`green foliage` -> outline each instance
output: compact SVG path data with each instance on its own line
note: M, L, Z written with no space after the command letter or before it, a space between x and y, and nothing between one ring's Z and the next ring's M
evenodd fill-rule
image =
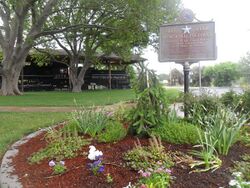
M237 107L238 104L239 106L240 99L240 95L239 95L233 91L228 91L230 92L227 92L221 96L219 100L220 100L221 103L227 107L231 108L233 109Z
M213 114L217 109L219 103L217 98L214 96L212 96L205 92L204 92L199 96L195 96L191 94L187 94L183 96L186 98L185 103L187 111L189 116L189 120L192 124L199 125L208 114Z
M64 31L64 35L59 34L55 34L55 38L49 38L48 42L53 47L56 41L61 48L72 57L70 62L68 62L68 66L72 69L80 63L79 58L83 52L85 55L83 66L87 68L92 64L97 62L97 58L94 55L98 53L107 55L114 54L119 55L124 61L130 61L133 50L132 49L138 53L149 44L155 45L155 41L159 33L159 26L166 21L172 21L176 17L177 9L178 11L179 0L156 0L150 1L144 0L140 1L108 0L79 0L75 1L64 1L61 6L57 6L57 14L50 19L46 26L47 28L54 27L61 29L70 25L75 25L79 26L71 30ZM72 76L82 80L84 76L84 72L71 71ZM71 49L72 53L64 46L75 46Z
M67 167L59 162L58 161L55 165L54 167L53 165L53 174L56 175L62 174L65 173L66 169L67 171Z
M233 81L237 80L239 77L239 73L238 66L236 63L228 62L224 62L219 64L212 66L214 67L208 67L210 68L205 67L204 74L205 76L209 76L213 81L213 85L216 86L231 86Z
M230 179L229 186L231 188L249 188L250 186L250 181L243 180L245 179L242 177L242 173L240 172L233 172L232 175L235 178L231 180Z
M179 144L197 144L199 140L199 136L197 131L197 127L191 124L190 124L183 121L182 122L172 123L165 122L163 125L153 129L151 133L157 136L160 136L162 140L170 143Z
M58 124L58 123L66 120L67 118L67 114L65 113L49 112L0 112L1 125L0 128L0 158L8 148L12 144L16 141L21 139L22 138L26 135L38 130L38 129L47 127L53 125Z
M45 139L48 144L47 147L35 153L29 158L29 162L32 163L38 163L43 160L46 159L55 159L58 161L62 160L66 158L71 158L77 155L77 151L83 146L89 144L89 142L83 139L79 136L78 135L76 131L73 133L70 131L63 131L50 128L46 134Z
M167 74L159 74L158 77L159 81L169 80L167 79L169 79L169 75Z
M203 121L203 126L205 127L207 135L213 140L213 143L215 143L214 147L215 147L219 154L227 155L231 146L233 145L236 140L241 128L247 121L247 116L246 114L242 115L238 115L230 109L229 108L219 107L215 113L208 115L207 116L205 121Z
M104 131L100 133L97 137L99 142L105 142L105 143L109 142L113 142L121 140L127 135L127 131L120 122L116 121L109 121Z
M178 85L182 85L184 84L183 73L177 69L175 68L171 70L169 78L169 85L172 86Z
M210 170L214 170L213 171L217 169L221 166L222 162L218 157L218 156L217 152L215 148L216 140L215 142L209 134L210 133L205 132L203 136L199 130L199 145L193 147L198 147L202 149L198 150L194 150L191 152L194 156L198 157L199 160L195 161L191 164L191 168L197 168L198 166L198 169L192 171L195 172L205 172Z
M250 126L243 126L240 131L239 137L238 140L242 142L244 145L249 146L250 146Z
M250 110L250 90L246 90L241 94L236 94L235 92L231 91L224 94L220 99L220 100L225 106L235 110L236 112L249 114Z
M133 86L138 97L136 107L131 110L130 115L130 120L132 124L131 128L134 133L142 135L147 135L149 130L154 127L162 123L163 118L167 115L168 110L168 106L164 88L160 85L154 72L147 69L145 66L141 65L137 83Z
M72 118L76 121L80 132L86 134L90 135L91 137L95 137L103 131L107 126L107 125L109 118L102 108L102 110L96 110L95 108L91 108L81 107L82 108L77 108L72 114Z
M165 152L160 140L153 136L150 140L150 144L148 147L144 146L141 146L141 144L138 139L138 143L135 143L135 148L131 150L124 154L123 158L126 162L126 165L130 167L135 170L146 170L149 168L155 169L160 165L156 164L160 162L166 169L172 166L173 164L169 155Z
M170 175L168 173L164 172L152 172L150 176L148 177L144 177L140 179L139 183L141 186L142 188L142 185L146 186L148 188L166 188L170 186Z
M242 178L247 181L250 181L250 155L248 154L244 154L246 155L241 156L241 161L238 161L234 162L234 166L231 170L231 172L241 172L242 174Z
M199 78L200 70L201 72L201 80L202 86L210 86L211 84L211 79L207 76L204 75L204 73L205 67L203 66L200 67L201 70L200 69L199 71L199 66L194 66L193 68L192 66L190 77L190 81L191 79L190 85L194 87L198 87L199 85Z
M244 113L248 113L249 115L250 109L250 89L249 89L245 91L244 92L242 96L241 95L240 107Z
M106 176L106 182L110 184L113 183L113 178L111 174L109 172Z
M101 106L105 105L114 104L123 101L127 101L135 99L135 95L133 91L129 89L123 89L121 90L115 90L85 91L80 93L62 92L55 91L45 92L27 92L23 95L18 97L14 96L0 96L0 102L1 106L48 106L46 107L54 106L58 107L67 106L74 107L74 100L78 102L76 103L81 106Z
M243 83L249 86L250 84L250 73L249 75L250 71L250 52L249 52L243 57L242 57L239 63L239 67L241 76L243 79Z
M34 62L39 66L45 66L49 64L51 60L50 56L45 53L37 52L35 52L30 55L32 61Z

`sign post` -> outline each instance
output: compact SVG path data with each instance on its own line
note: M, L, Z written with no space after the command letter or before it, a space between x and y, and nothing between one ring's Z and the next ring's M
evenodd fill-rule
M215 23L211 21L207 22L191 22L176 24L168 24L160 26L160 37L159 60L161 62L175 62L183 65L184 77L184 92L187 93L189 92L189 77L190 65L197 62L201 61L210 60L215 60L217 57L216 36L215 31ZM189 13L188 11L181 14L190 19L187 21L193 21L192 16L188 8ZM184 111L185 117L187 117L187 113L185 109Z

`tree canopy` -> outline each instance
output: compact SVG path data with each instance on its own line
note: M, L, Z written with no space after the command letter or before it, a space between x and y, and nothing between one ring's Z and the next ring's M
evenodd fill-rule
M212 84L219 87L222 86L231 86L233 82L237 80L239 77L238 65L236 63L230 62L222 62L224 63L217 64L213 66L205 67L204 74L204 76L209 78L212 80Z
M74 0L67 1L63 0L0 0L0 18L2 21L0 24L0 43L3 53L3 58L0 68L0 73L2 77L1 92L2 95L16 95L20 94L18 87L18 81L21 70L25 64L25 60L29 52L32 47L39 44L45 40L36 40L43 36L50 36L57 42L64 38L64 42L60 41L65 50L72 51L84 51L85 55L93 58L92 54L100 49L104 52L119 52L122 54L129 54L131 47L143 47L150 43L153 45L157 43L157 31L160 23L173 19L179 3L179 0L151 0L153 1L143 0L139 1L135 0ZM80 49L76 44L82 44Z
M157 38L158 34L159 25L166 21L171 21L176 14L178 9L178 3L174 0L155 0L149 1L145 0L141 1L129 0L130 1L118 0L76 0L65 2L56 8L61 9L65 11L57 11L55 16L51 17L46 24L48 28L57 26L61 29L69 25L79 25L79 27L72 30L67 30L61 33L50 35L43 39L49 48L58 46L61 48L68 54L70 61L65 63L68 65L69 69L70 80L73 86L73 92L81 92L81 87L84 81L84 76L86 71L96 60L95 58L97 54L103 54L108 55L112 53L121 56L125 59L129 60L133 51L140 52L142 48L143 48L150 44L155 45L155 39ZM82 66L81 70L78 69L80 63Z

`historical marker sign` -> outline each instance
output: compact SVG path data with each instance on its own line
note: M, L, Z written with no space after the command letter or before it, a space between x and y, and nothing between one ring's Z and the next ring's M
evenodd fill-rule
M217 57L216 39L215 30L215 22L198 22L196 23L191 23L168 25L164 25L160 27L160 38L159 61L162 62L178 62L176 63L185 62L195 62L205 60L215 60Z

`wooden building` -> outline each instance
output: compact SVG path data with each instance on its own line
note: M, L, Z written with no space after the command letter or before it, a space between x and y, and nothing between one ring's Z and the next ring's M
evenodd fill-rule
M109 55L110 56L102 55L97 56L102 67L102 70L98 69L94 66L88 69L85 75L84 82L82 89L100 89L104 88L113 89L119 89L130 88L130 79L128 74L126 73L125 69L120 69L126 67L127 65L142 62L146 60L137 55L133 55L130 61L125 61L121 58L113 54ZM32 61L28 56L26 65L21 73L19 83L19 87L21 91L61 90L71 90L71 85L69 81L68 70L67 65L51 60L51 62L46 64L47 65L40 66ZM57 50L53 52L57 56L61 56L67 60L66 53L61 50ZM112 70L112 67L121 67L117 70Z

